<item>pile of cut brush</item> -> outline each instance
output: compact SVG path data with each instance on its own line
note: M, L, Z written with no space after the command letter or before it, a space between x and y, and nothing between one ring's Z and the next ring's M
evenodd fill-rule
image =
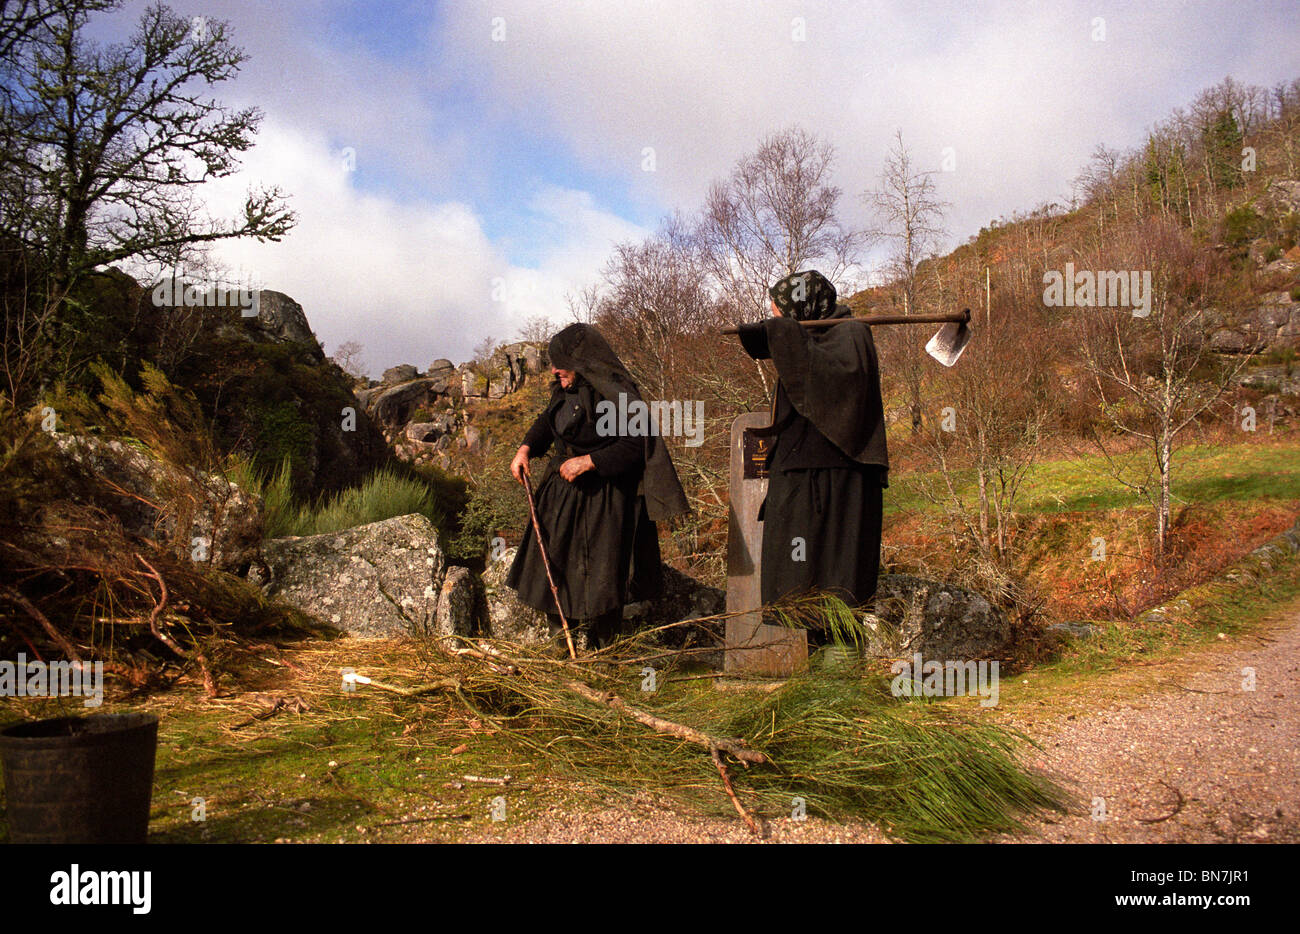
M535 647L476 639L431 639L425 645L420 683L402 687L358 678L371 688L413 697L444 693L468 713L538 754L553 772L616 793L651 792L715 814L733 811L759 836L764 817L789 817L797 808L834 820L866 820L905 841L967 841L1020 828L1026 816L1064 808L1065 797L1054 784L1022 766L1016 752L1026 739L1012 731L968 717L944 705L891 697L886 678L856 672L803 674L762 690L715 690L717 675L692 666L692 656L716 648L665 650L662 627L626 638L603 650L571 660Z

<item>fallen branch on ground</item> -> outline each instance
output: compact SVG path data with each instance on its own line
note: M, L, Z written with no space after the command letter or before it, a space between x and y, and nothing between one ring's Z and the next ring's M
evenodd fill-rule
M603 705L660 733L673 735L711 750L718 749L726 752L743 763L765 764L770 761L763 753L747 748L741 741L714 737L691 727L670 721L629 705L620 697L612 692L602 692L582 682L570 681L565 686L570 690L587 700Z

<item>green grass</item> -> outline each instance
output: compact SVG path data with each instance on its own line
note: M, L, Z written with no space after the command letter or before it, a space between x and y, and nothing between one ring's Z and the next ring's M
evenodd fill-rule
M1175 452L1173 494L1176 501L1205 503L1223 500L1300 499L1300 449L1244 442L1239 444L1190 446ZM1044 513L1120 509L1146 505L1146 501L1134 491L1124 487L1108 475L1106 460L1098 455L1075 459L1047 461L1034 465L1022 488L1017 506L1024 513ZM886 496L885 511L930 510L939 508L925 500L905 479L891 487ZM975 501L974 471L969 469L956 472L958 492L970 502ZM933 479L938 473L921 475Z
M490 823L489 807L501 788L477 784L450 790L443 785L468 773L491 776L520 772L520 764L508 749L475 743L477 751L450 756L460 736L402 733L411 722L388 709L384 698L341 694L322 711L320 697L313 698L313 712L306 715L282 714L285 723L251 726L245 741L235 746L217 721L238 721L231 714L203 717L191 708L163 721L160 739L150 838L158 842L273 842L282 838L316 843L401 838L406 834L457 833L463 828ZM510 811L516 816L530 811L531 794L509 789ZM206 799L206 821L192 821L192 802L197 796ZM445 819L384 827L387 822L437 814Z
M258 709L243 696L240 703L205 704L192 691L156 697L150 703L107 702L94 713L152 711L160 720L150 823L151 843L270 843L282 839L315 843L457 839L462 832L491 828L490 805L497 794L507 796L508 820L524 819L553 793L527 786L536 773L511 742L469 727L461 717L447 715L447 706L416 703L374 692L342 693L330 668L331 687L306 693L312 708L303 714L289 712L230 731ZM28 700L2 720L86 715L78 699ZM461 782L462 788L445 787L465 775L522 777L525 781L511 788ZM7 842L3 785L0 781L0 843ZM440 818L384 827L388 822L435 816ZM204 820L193 819L197 798L203 798ZM462 743L470 748L452 756L451 752ZM360 655L358 665L375 660Z

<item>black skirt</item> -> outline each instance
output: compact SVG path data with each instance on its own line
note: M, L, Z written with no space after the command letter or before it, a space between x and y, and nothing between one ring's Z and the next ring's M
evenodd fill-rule
M761 590L763 603L811 590L830 591L851 606L865 605L875 593L879 570L882 521L882 486L880 470L865 466L776 470L770 475L767 495L761 513L763 520Z
M659 547L655 526L647 517L644 498L638 495L639 471L605 478L590 470L571 483L561 476L556 465L564 459L558 456L551 460L534 494L547 554L565 616L572 620L587 620L654 594L661 580ZM554 614L555 604L530 521L505 582L517 591L521 603Z

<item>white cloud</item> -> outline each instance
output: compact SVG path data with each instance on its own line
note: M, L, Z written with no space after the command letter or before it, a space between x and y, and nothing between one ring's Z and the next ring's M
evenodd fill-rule
M489 11L476 5L449 4L434 36L449 67L480 81L482 96L501 112L559 134L588 168L616 174L647 201L688 210L698 207L711 180L725 173L766 134L796 122L827 137L838 148L842 211L852 223L868 220L857 195L875 184L895 128L901 128L921 167L939 168L945 146L955 149L957 171L939 175L940 194L953 203L949 229L964 238L995 217L1069 197L1071 183L1097 142L1126 147L1140 145L1145 128L1227 74L1262 85L1291 78L1300 55L1300 30L1294 29L1293 4L1259 4L1245 17L1239 4L1163 2L1119 6L1087 0L1043 4L870 2L854 3L629 0L623 3L496 0ZM640 171L641 152L646 145L656 149L657 172ZM505 42L492 42L490 16L506 22ZM1097 42L1095 17L1104 18L1104 38Z
M957 171L937 175L939 195L953 205L947 225L957 241L994 218L1069 195L1070 183L1097 142L1123 147L1140 145L1145 128L1226 74L1260 85L1292 78L1300 47L1291 2L1254 4L1246 16L1238 3L1161 0L1123 7L1100 0L964 3L646 0L570 2L494 0L492 5L449 3L429 14L429 34L416 44L384 24L385 5L373 5L374 27L354 36L327 27L331 17L362 15L341 0L208 0L205 11L229 20L251 57L236 80L214 89L223 101L261 105L268 117L239 184L218 186L228 216L249 177L279 184L292 194L300 225L282 244L229 243L220 255L301 302L328 351L349 338L364 343L372 372L401 361L423 366L436 356L464 359L485 336L510 340L523 319L539 313L564 318L563 293L593 280L616 242L645 233L579 187L629 201L643 218L699 208L708 186L768 134L796 122L836 145L843 218L856 226L870 222L859 195L874 184L896 127L922 167L939 168L946 147L953 147ZM359 172L349 176L337 167L339 146L355 147ZM505 18L506 42L492 42L492 18ZM1106 18L1106 40L1093 42L1093 18ZM654 148L655 172L642 171L644 148ZM133 19L146 0L133 0L121 14Z
M531 202L546 246L535 269L511 266L488 238L473 208L458 202L412 202L356 190L340 155L322 137L267 122L240 175L208 186L204 197L215 216L233 217L249 182L278 184L291 195L290 205L299 215L297 227L280 243L236 241L221 244L214 252L236 278L287 293L301 304L328 353L346 339L361 342L372 374L404 361L425 368L434 358L468 359L475 345L487 336L510 341L526 318L542 313L561 321L565 316L563 294L588 282L616 239L637 236L640 230L599 209L587 193L557 188L542 189Z

